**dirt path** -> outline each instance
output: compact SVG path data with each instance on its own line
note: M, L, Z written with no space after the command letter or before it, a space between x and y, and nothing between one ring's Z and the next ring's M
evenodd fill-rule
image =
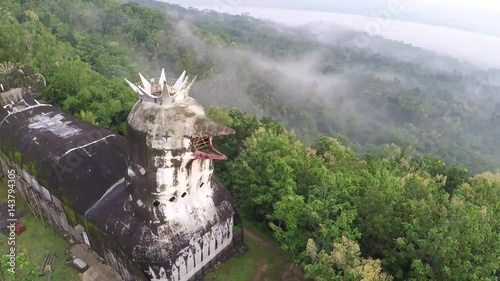
M249 239L256 243L260 247L267 250L279 250L279 248L277 246L266 239L261 237L255 233L250 229L246 227L244 229L244 237L247 239Z
M289 263L283 261L280 270L279 270L281 278L278 280L270 280L266 275L268 268L268 264L264 262L258 264L257 269L254 275L248 281L305 281L303 275L299 269L295 268ZM251 240L257 244L260 248L265 249L266 252L273 253L280 250L278 246L270 241L266 238L260 236L247 227L244 227L244 231L245 239Z

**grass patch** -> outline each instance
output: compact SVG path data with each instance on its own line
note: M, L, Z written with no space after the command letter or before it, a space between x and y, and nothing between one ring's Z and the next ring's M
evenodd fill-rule
M212 271L206 276L205 281L248 281L257 269L259 262L263 259L264 253L259 249L255 242L251 241L246 241L247 246L249 247L249 251L243 255L239 257L233 258L229 260L225 263L216 271Z
M8 274L4 274L4 280L14 281L23 280L30 280L40 281L48 279L47 273L43 276L37 276L46 254L50 251L55 252L55 258L51 281L75 281L80 280L78 273L70 264L65 264L66 260L66 256L65 251L70 247L70 243L57 230L53 230L49 225L45 226L40 219L36 219L26 206L22 205L22 199L16 196L16 212L26 210L26 216L20 219L26 227L25 231L16 237L16 247L18 258L18 263L16 266L16 273L14 277ZM0 234L0 255L5 256L8 252L9 247L6 236ZM7 187L5 180L0 180L0 202L5 202ZM34 271L34 275L26 276L30 271ZM24 262L23 256L27 257ZM6 267L3 263L1 266ZM4 268L0 268L4 272Z
M249 248L247 252L240 256L232 258L223 264L219 269L208 273L204 281L248 281L265 267L265 276L270 280L280 280L280 276L283 268L286 264L284 253L280 250L273 240L269 238L268 233L261 230L252 222L244 219L243 223L245 231L245 243Z

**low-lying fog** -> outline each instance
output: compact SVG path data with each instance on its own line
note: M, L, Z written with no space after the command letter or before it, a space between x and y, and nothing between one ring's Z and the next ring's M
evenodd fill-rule
M247 13L251 16L258 18L270 20L290 26L300 26L313 23L326 23L364 32L373 35L378 35L390 39L400 41L463 61L467 61L483 68L500 68L500 37L491 36L483 34L448 28L396 20L392 20L395 10L386 9L378 11L376 16L370 17L335 13L263 8L225 5L220 7L216 6L195 6L199 10L207 9L232 14L240 14ZM366 38L359 38L358 45L363 46L370 43Z

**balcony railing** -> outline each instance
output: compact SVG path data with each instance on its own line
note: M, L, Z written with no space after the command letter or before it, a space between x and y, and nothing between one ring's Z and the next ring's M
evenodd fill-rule
M159 78L156 78L152 79L148 79L151 85L151 93L153 94L157 94L161 93L161 89L160 80ZM171 87L172 86L174 85L177 79L171 78L166 78L167 85ZM140 82L133 83L137 86L143 87L142 81Z
M169 86L173 86L175 83L177 79L173 78L166 78L167 85ZM148 80L151 84L152 85L158 85L160 84L160 80L159 78L155 78L153 79L148 79ZM135 85L143 87L142 82L136 82Z

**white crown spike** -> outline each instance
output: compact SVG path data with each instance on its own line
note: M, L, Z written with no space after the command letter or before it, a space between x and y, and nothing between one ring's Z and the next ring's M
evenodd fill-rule
M143 86L144 87L138 86L139 88L143 93L151 98L158 98L152 95L152 89L151 84L140 72L139 75L141 79Z
M138 86L141 91L145 94L149 96L151 96L151 95L150 91L144 88L145 87Z
M172 90L176 92L181 90L183 85L184 82L185 84L185 80L184 79L186 75L186 71L183 71L181 75L177 80L172 87Z
M182 85L181 89L185 88L188 82L189 76L186 76L182 84Z
M189 93L189 91L191 87L194 83L196 80L198 76L196 75L191 81L185 88L186 93Z
M163 91L163 87L166 81L166 78L164 68L162 68L161 74L160 76L159 83L161 86Z
M149 81L140 73L139 74L139 75L141 79L144 89L149 92L150 95L151 92L151 85Z
M141 90L137 86L126 79L125 80L127 83L134 91L135 92L140 96L138 97L143 96L143 94Z

